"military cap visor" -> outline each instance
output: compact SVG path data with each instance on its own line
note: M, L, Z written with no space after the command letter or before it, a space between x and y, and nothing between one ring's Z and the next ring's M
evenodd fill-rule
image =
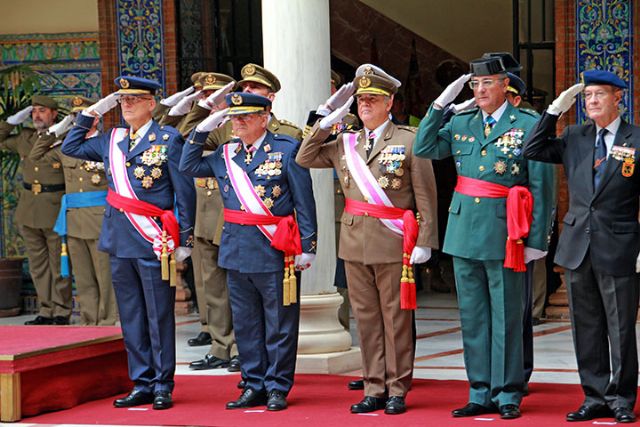
M228 83L235 82L233 78L227 75L218 73L202 73L199 80L200 85L203 90L216 90L220 89L228 84Z
M509 79L509 83L506 91L516 94L515 95L523 96L526 91L526 85L523 80L511 72L507 72L507 76Z
M612 72L601 70L589 70L582 73L582 80L585 86L594 85L609 85L623 89L627 89L627 84L616 74Z
M52 109L58 109L58 104L56 100L48 96L42 95L34 95L31 100L31 105L34 106L40 106Z
M355 95L371 94L373 95L390 96L396 93L398 89L394 82L383 77L371 74L372 75L364 75L355 78L353 82L356 88Z
M238 83L238 87L242 87L243 84L247 82L253 82L262 84L271 89L274 93L279 91L281 87L280 81L274 74L267 70L265 68L255 64L247 64L242 68L241 73L242 79Z
M74 112L73 113L82 111L90 106L96 102L92 100L85 97L79 96L74 96L71 100L71 112Z
M242 92L232 92L234 93L227 94L225 98L228 108L226 115L228 116L250 114L264 112L271 106L271 101L267 98L260 95Z
M474 60L470 62L470 72L475 76L486 76L498 74L504 74L507 72L505 68L501 58L497 57L490 57L488 58L482 58Z
M119 90L115 93L123 95L154 95L161 86L159 83L149 79L139 77L125 76L119 76L114 81Z

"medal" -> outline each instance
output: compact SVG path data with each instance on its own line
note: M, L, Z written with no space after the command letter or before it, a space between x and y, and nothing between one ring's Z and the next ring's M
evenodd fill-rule
M142 180L142 186L147 189L151 188L153 185L153 178L150 176L144 176L144 178Z
M379 184L381 188L386 189L389 185L389 180L386 176L382 176L378 178L378 184Z
M502 175L506 172L507 168L507 164L504 161L500 160L494 163L494 170L497 174Z
M511 167L511 174L514 175L518 175L520 172L520 167L518 163L513 163Z
M134 176L138 179L142 179L145 175L145 171L143 167L141 166L137 166L134 170Z
M94 173L91 178L91 182L95 185L98 185L100 183L101 179L100 175L98 173Z
M159 179L162 175L162 169L158 167L154 167L151 171L151 177L154 179Z
M254 189L258 197L263 198L266 193L265 187L261 185L258 185L254 187Z
M272 208L274 203L272 199L270 198L265 198L263 202L264 202L264 204L268 209Z
M398 178L393 178L391 184L391 188L395 190L396 190L400 189L401 185L401 180Z
M272 189L271 197L275 198L279 197L282 193L281 187L279 185L275 185Z
M621 170L622 176L627 177L627 178L632 176L634 172L635 166L634 158L632 157L626 157L622 165L622 169Z

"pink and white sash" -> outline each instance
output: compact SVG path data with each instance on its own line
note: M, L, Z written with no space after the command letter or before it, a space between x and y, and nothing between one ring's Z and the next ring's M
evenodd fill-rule
M383 205L387 207L394 207L390 200L373 175L363 159L356 151L357 139L358 133L344 133L343 138L344 150L348 168L351 173L358 188L369 204ZM391 231L401 236L403 235L403 219L397 219L391 220L387 219L379 219Z
M115 192L124 197L139 200L132 187L128 176L126 162L126 154L121 151L117 144L128 135L129 130L125 128L116 128L112 130L109 151L109 157L111 172L113 180ZM162 228L149 216L128 213L124 212L125 215L136 230L145 240L152 244L154 252L159 260L162 253ZM168 234L167 239L168 253L173 252L175 247L173 239Z
M248 212L259 215L274 216L255 191L254 187L247 173L238 165L232 160L235 156L239 143L228 143L223 146L223 156L228 174L235 192L240 202ZM277 225L256 225L270 242L272 241Z

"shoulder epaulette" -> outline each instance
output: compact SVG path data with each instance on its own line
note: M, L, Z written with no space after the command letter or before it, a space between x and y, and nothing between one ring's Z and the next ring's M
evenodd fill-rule
M534 117L534 118L538 118L540 115L538 112L532 109L528 108L519 108L519 111Z
M404 130L414 133L418 132L417 131L417 127L406 125L397 125L397 128L400 129Z
M285 125L296 129L301 129L293 123L289 121L281 119L278 119L278 120L281 125Z

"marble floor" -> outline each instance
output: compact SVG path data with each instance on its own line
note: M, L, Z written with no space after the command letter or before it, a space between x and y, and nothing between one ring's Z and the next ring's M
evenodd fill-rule
M421 292L418 300L419 308L416 313L417 335L417 344L414 376L418 378L433 379L449 379L466 380L463 357L460 325L455 294L445 294ZM570 324L568 321L546 321L534 328L534 371L531 382L562 383L579 383L572 343ZM230 375L225 369L198 371L191 371L188 367L189 362L201 358L209 347L189 347L186 343L187 339L196 335L200 328L197 314L177 317L177 375ZM34 316L20 316L0 319L0 324L20 324ZM354 345L358 345L353 318L351 323ZM10 425L23 427L33 425L25 423L14 423ZM350 375L360 375L359 371L344 373Z

